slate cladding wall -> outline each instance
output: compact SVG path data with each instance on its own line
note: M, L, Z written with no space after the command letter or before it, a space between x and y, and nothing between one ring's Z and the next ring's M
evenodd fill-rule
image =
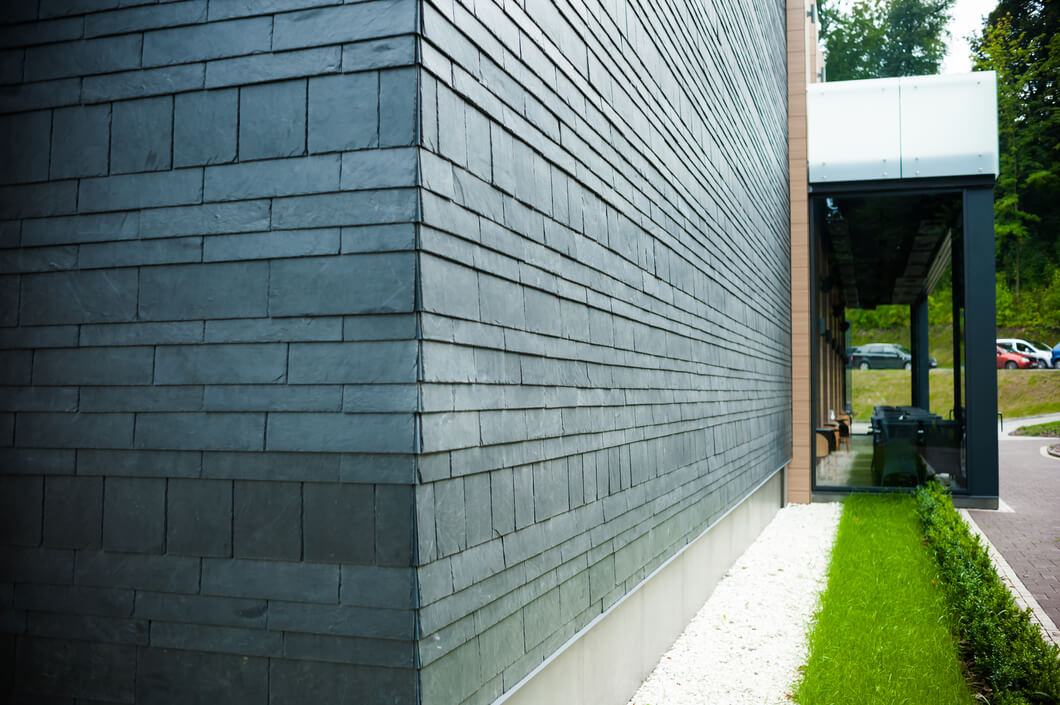
M0 532L0 692L55 702L410 703L490 703L739 500L790 456L789 301L783 4L778 3L377 0L197 0L139 5L113 0L29 0L3 4L0 53Z
M421 158L422 432L417 489L421 682L423 703L489 703L517 682L790 458L790 329L784 3L629 0L425 0L422 10Z
M341 6L336 0L189 0L156 4L134 0L22 0L0 3L0 460L0 694L4 702L92 703L339 703L352 693L362 702L415 703L413 491L418 364L415 311L417 135L416 0L374 0Z

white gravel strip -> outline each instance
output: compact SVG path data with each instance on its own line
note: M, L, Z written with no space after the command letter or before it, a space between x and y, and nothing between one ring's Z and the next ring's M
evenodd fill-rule
M720 581L710 598L635 694L629 705L784 705L806 657L806 639L810 621L817 608L819 594L825 588L827 570L841 510L839 503L792 505L783 508Z

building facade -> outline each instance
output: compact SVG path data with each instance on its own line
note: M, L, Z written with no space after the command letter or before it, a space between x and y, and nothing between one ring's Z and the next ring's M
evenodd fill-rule
M529 702L555 682L569 683L568 702L614 699L645 674L727 567L782 502L784 468L792 455L792 214L789 210L789 76L784 3L376 0L345 5L329 0L191 0L126 7L117 0L36 0L5 5L0 38L0 216L1 500L0 648L5 696L116 703ZM623 676L604 683L619 658Z

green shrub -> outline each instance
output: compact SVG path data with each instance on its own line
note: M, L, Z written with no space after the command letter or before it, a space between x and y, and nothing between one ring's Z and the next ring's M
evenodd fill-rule
M1030 705L1030 703L1022 696L1011 691L1006 691L1006 692L998 694L990 700L991 705Z
M946 491L935 482L917 490L916 499L927 542L938 564L941 581L947 593L963 655L973 673L993 690L991 701L994 705L1060 705L1060 664L1057 647L1046 642L1037 627L1030 621L1029 610L1021 611L995 571L985 548L970 531L954 507Z

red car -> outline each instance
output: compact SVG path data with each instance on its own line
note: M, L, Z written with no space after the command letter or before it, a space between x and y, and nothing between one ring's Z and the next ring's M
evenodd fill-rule
M997 346L997 368L1014 369L1020 368L1024 369L1036 366L1036 360L1027 356L1017 353L1005 350Z

